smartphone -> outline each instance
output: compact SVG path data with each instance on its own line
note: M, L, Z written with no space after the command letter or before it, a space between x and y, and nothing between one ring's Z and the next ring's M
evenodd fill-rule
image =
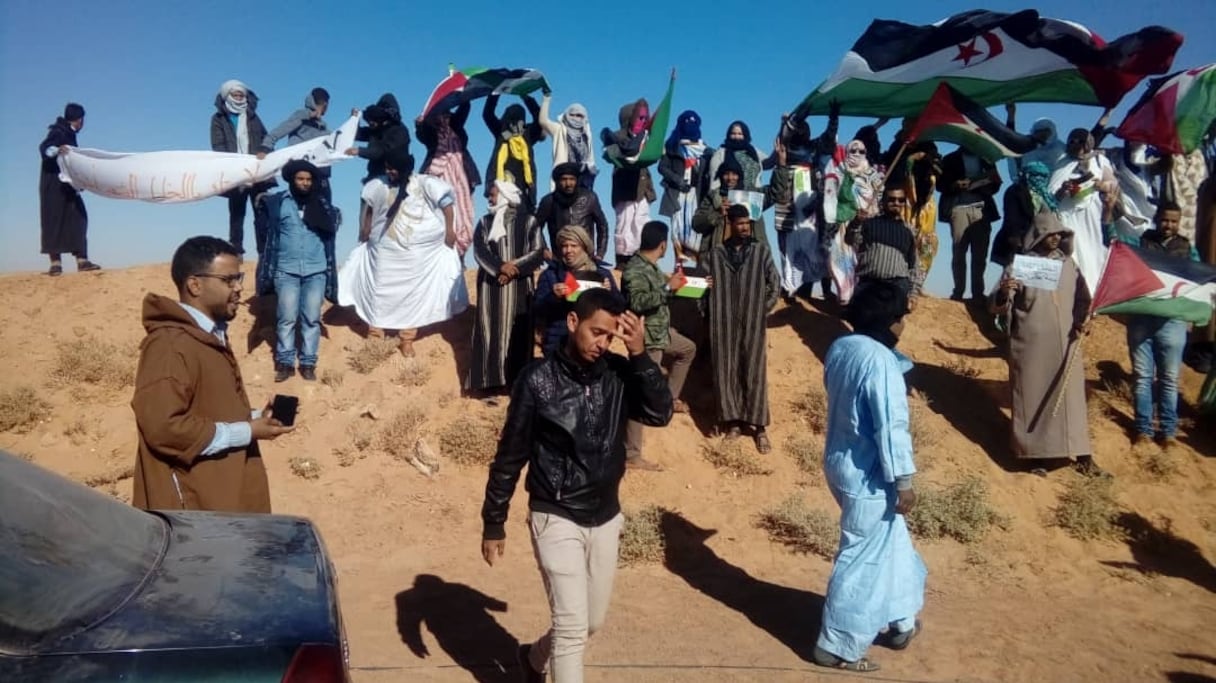
M293 426L298 407L299 399L295 396L276 394L273 399L271 408L273 417L285 426Z

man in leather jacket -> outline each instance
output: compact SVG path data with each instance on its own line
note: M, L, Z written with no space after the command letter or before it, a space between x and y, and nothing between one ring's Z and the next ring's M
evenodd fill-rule
M619 485L625 471L624 438L628 419L652 426L665 426L671 419L674 401L659 367L645 352L644 321L625 309L623 302L607 289L592 289L581 295L566 319L570 335L560 350L526 367L515 382L502 436L490 470L482 513L484 525L482 554L491 567L505 550L505 526L510 500L524 465L528 464L529 525L537 559L552 606L552 628L534 644L520 646L520 663L527 680L543 681L551 659L555 682L582 681L582 656L587 638L603 624L611 592L623 519L618 498ZM614 336L624 342L629 358L607 352Z

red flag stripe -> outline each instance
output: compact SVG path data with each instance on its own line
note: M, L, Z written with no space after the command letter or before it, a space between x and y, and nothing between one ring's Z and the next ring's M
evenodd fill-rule
M1121 242L1115 242L1110 247L1107 262L1094 294L1090 310L1093 311L1138 297L1162 288L1164 284L1152 269L1141 260L1132 248Z

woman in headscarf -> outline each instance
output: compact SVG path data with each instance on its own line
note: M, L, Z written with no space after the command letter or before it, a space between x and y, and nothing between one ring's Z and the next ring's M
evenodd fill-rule
M701 138L701 117L694 111L688 110L680 114L670 136L666 142L664 155L658 163L658 170L664 192L658 213L670 219L677 259L689 258L697 262L700 255L701 235L693 229L693 217L699 206L701 194L705 185L705 175L713 150L707 147Z
M347 156L357 156L367 160L366 174L362 182L366 183L384 174L384 161L388 152L392 150L402 149L408 152L411 139L408 131L401 119L399 106L394 95L385 92L376 103L367 107L362 113L362 118L367 125L356 130L355 140L369 143L363 147L351 147L344 151Z
M1104 242L1102 193L1108 193L1117 188L1113 167L1106 157L1094 150L1093 137L1085 128L1076 128L1069 133L1066 145L1066 157L1054 168L1048 187L1058 201L1059 220L1072 234L1072 257L1091 291L1097 285L1106 251Z
M516 186L532 207L536 206L536 167L533 146L544 139L544 130L539 123L540 105L529 94L521 97L528 110L519 104L511 104L504 111L501 119L495 115L499 94L487 96L483 111L483 119L495 142L485 177L487 198L496 180L503 180ZM532 123L526 121L527 113L532 115Z
M758 189L745 190L744 171L735 156L727 157L719 167L716 178L717 188L708 192L702 199L693 220L693 227L702 237L700 258L704 259L716 246L731 238L727 214L732 204L732 192L758 192L762 195L761 214L753 219L752 237L770 248L763 212L776 203L791 201L792 172L787 165L785 145L779 140L775 144L775 157L777 164L768 185Z
M420 327L452 318L468 308L468 296L456 243L453 189L435 176L413 174L414 160L405 149L398 147L389 151L385 157L386 177L381 188L364 193L371 212L368 222L367 239L355 248L339 273L339 304L354 306L360 318L373 328L398 331L400 352L408 358L414 355L413 343Z
M742 121L736 120L729 125L722 145L714 151L709 164L710 189L718 189L718 170L727 157L734 158L743 170L743 178L739 188L748 190L761 188L761 174L763 170L772 167L772 161L752 144L752 138L749 127Z
M572 307L568 298L577 291L594 286L603 286L620 296L620 292L607 264L595 259L592 241L586 230L579 225L570 225L559 229L555 241L555 259L549 262L539 278L535 295L535 308L536 322L542 333L542 352L547 355L557 349L568 334L567 315ZM569 282L573 278L578 289L572 291Z
M866 143L856 138L846 145L844 158L838 164L839 172L829 175L829 180L835 179L835 196L829 221L843 225L855 220L863 220L878 215L879 203L884 186L884 178L882 173L870 163Z
M425 173L440 178L452 186L455 198L454 211L457 249L462 259L472 240L474 217L472 193L481 180L477 167L468 150L468 136L465 125L472 106L468 103L464 103L451 112L443 111L433 111L426 117L419 116L415 121L416 138L426 146L427 152L422 168Z
M1027 233L1033 228L1035 216L1042 211L1057 212L1058 202L1055 196L1049 189L1051 170L1041 161L1031 161L1020 165L1019 180L1006 191L1003 200L1003 221L992 246L991 261L1004 267L1011 263L1014 255L1021 252Z
M1033 224L1024 241L1023 254L1061 262L1060 276L1055 291L1031 287L1013 278L1011 266L1007 266L998 287L989 297L990 310L1000 318L1010 337L1009 354L1009 378L1012 397L1011 444L1014 458L1040 460L1075 458L1078 469L1087 474L1101 474L1091 457L1085 389L1085 363L1081 354L1080 337L1086 333L1090 301L1088 289L1071 258L1073 233L1050 211L1041 211L1034 216ZM1037 467L1032 471L1045 475L1045 470Z
M615 266L620 270L639 248L642 228L650 219L650 205L657 197L648 166L652 162L643 162L638 159L648 138L651 121L649 105L646 99L641 98L621 107L618 113L619 128L615 132L605 128L601 132L601 140L604 145L603 157L613 163L611 198L616 216L614 244L616 256Z
M260 150L267 131L257 112L258 97L245 84L237 80L228 80L221 85L215 99L216 113L212 115L210 125L211 149L217 152L255 154ZM239 253L243 253L244 222L247 202L252 205L256 198L275 185L274 180L252 186L244 186L233 189L221 195L228 199L229 217L229 241ZM263 249L264 236L255 236L257 250L260 255Z
M521 369L532 358L533 338L532 313L533 273L543 262L544 242L527 200L513 183L500 179L495 181L489 195L489 213L481 218L474 232L473 252L479 268L477 279L477 312L472 340L471 363L464 387L469 394L484 396L501 393L511 385Z
M47 136L40 145L41 167L39 190L41 217L41 252L50 258L49 276L62 276L62 253L66 252L75 255L77 270L81 272L99 270L100 266L88 260L87 252L87 212L80 193L71 185L60 180L58 157L70 153L70 148L77 145L76 133L84 126L85 110L80 104L68 103L62 116L49 126Z
M553 121L550 116L551 93L546 90L543 95L540 109L539 122L546 134L553 139L552 162L554 170L563 163L575 163L579 168L578 187L592 190L598 170L595 164L595 151L591 125L586 108L582 104L574 103L568 106L559 116L557 121ZM550 190L554 190L555 184L551 182Z

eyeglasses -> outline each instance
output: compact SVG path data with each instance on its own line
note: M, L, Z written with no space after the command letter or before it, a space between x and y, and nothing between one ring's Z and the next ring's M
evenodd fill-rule
M220 275L208 273L197 273L192 275L193 277L217 279L227 284L230 288L242 283L244 278L244 273L242 272L226 275Z
M847 154L856 155L865 155L867 150L863 149L849 149Z

